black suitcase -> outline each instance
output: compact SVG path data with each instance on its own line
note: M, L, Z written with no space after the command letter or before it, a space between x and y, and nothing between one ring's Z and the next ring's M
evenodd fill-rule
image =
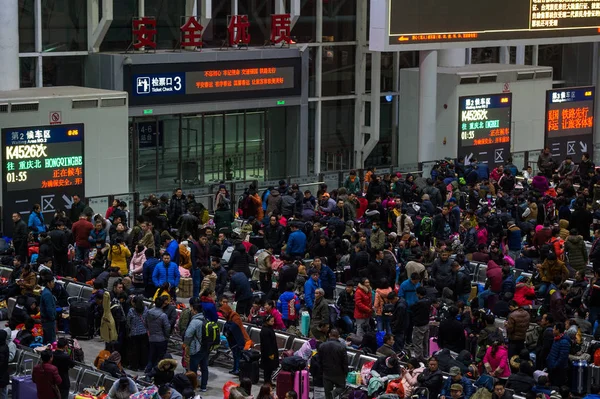
M92 318L91 303L87 302L75 302L70 305L69 312L69 323L70 333L73 338L91 338L93 334L90 330L91 322Z
M240 382L244 378L249 378L253 384L257 384L259 381L259 362L257 361L248 362L242 359L240 362L240 367L239 374Z

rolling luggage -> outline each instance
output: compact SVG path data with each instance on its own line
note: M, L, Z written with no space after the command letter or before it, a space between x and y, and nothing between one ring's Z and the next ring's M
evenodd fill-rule
M35 383L33 383L31 374L33 367L33 360L25 360L24 364L25 370L26 375L22 376L12 376L12 399L24 399L37 398L37 387Z
M430 357L434 355L439 349L438 343L436 337L431 337L429 340L429 355Z
M90 339L93 335L93 331L90 331L91 322L92 318L91 303L87 302L74 302L69 309L69 319L70 317L69 325L70 333L73 338L83 338Z
M298 395L298 399L309 399L310 388L309 387L309 371L305 370L295 372L294 379L294 390Z
M285 371L281 370L278 374L276 378L276 393L278 398L285 398L286 393L294 389L294 372Z
M588 367L588 374L586 391L587 393L591 393L591 385L594 384L600 384L600 366L597 366L591 363Z
M306 311L301 312L301 317L300 330L303 336L307 337L309 336L310 324L310 316L308 312Z
M240 362L239 378L249 378L252 382L254 384L258 383L259 379L259 361L261 355L259 351L250 349L242 351Z
M587 361L582 360L572 362L572 371L571 388L571 392L578 395L582 395L586 393L588 376L588 366Z

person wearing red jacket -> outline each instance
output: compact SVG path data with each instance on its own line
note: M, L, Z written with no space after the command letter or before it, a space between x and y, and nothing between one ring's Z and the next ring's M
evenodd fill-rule
M495 303L486 303L487 298L495 294L498 295L500 294L502 287L502 267L498 265L494 260L490 260L487 265L486 275L487 279L486 284L486 290L482 292L478 295L479 303L487 308L492 308Z
M35 366L32 372L32 381L36 384L37 390L37 395L38 399L42 399L55 398L56 396L55 386L60 386L62 382L62 379L59 374L57 367L52 364L53 357L52 352L47 350L41 353L42 364Z
M72 233L74 238L76 250L76 260L84 260L88 258L91 245L89 241L89 237L91 232L94 228L92 224L87 218L86 216L82 215L78 218L80 219L72 225Z
M536 296L535 293L535 289L527 277L518 277L514 297L515 302L521 307L531 306Z
M355 293L355 302L354 317L356 322L357 334L361 338L365 333L364 329L366 325L367 327L373 314L372 299L372 290L370 282L367 278L362 278Z

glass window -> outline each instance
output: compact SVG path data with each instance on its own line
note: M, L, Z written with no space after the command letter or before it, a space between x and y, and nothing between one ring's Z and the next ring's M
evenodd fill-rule
M101 45L101 51L125 51L132 42L132 18L137 15L137 0L120 0L113 2L113 20L105 37Z
M36 87L36 72L37 58L20 58L20 88L32 87Z
M31 52L35 51L35 31L34 8L34 0L19 0L18 4L19 8L19 52Z
M355 90L355 46L325 46L323 48L322 63L323 67L322 78L322 96L332 96L352 94Z
M377 144L365 162L365 166L377 166L390 165L392 160L392 150L391 146L392 142L393 118L393 98L391 95L389 98L381 97L380 104L380 116L379 120L380 126L380 138Z
M356 40L356 0L342 0L338 1L331 1L323 2L323 35L332 39L328 41L334 41L338 42L345 41L352 41ZM358 0L362 1L366 0Z
M316 42L316 1L302 1L300 15L292 31L292 36L296 42L301 43L312 42Z
M179 48L178 44L180 40L180 26L183 25L182 18L186 16L185 7L185 1L145 0L145 15L155 17L157 21L157 33L156 40L158 49L170 49Z
M308 49L309 53L309 97L313 97L316 96L316 65L317 47L311 47Z
M83 51L87 50L87 1L69 0L59 0L55 1L42 1L42 35L43 51L47 52L56 51Z
M43 57L43 86L66 86L70 85L77 86L84 86L84 56L64 56L60 57Z
M354 141L354 121L355 109L354 100L338 100L336 101L325 101L322 103L321 144L321 161L323 170L350 169L352 162L352 158Z

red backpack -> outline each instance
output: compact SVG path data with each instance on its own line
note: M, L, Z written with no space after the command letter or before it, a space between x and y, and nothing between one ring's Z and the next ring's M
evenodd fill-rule
M295 294L293 298L289 300L288 305L288 320L293 321L297 320L297 313L295 305L298 300L297 296Z

